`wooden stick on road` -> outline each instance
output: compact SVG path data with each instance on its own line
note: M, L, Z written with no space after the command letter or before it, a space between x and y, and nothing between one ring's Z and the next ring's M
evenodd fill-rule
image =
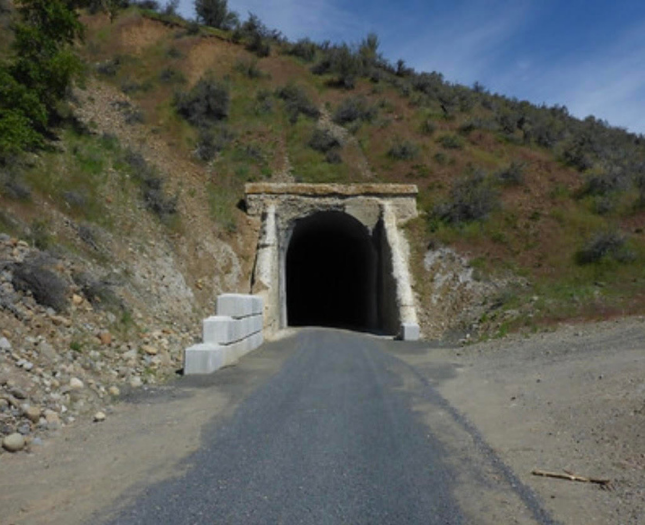
M571 481L575 481L589 483L595 483L600 485L605 486L610 484L611 480L602 478L588 477L579 476L570 472L565 470L564 473L559 473L540 470L535 470L531 471L533 475L553 478L563 479Z

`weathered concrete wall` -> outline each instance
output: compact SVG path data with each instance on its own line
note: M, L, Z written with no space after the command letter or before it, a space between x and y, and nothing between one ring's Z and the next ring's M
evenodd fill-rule
M246 204L249 215L262 218L263 222L252 283L252 293L260 295L265 299L265 331L269 334L288 325L286 302L286 257L293 232L297 222L315 214L333 211L347 214L362 223L370 234L381 243L379 253L388 257L383 264L392 274L380 277L381 289L393 288L396 306L380 305L388 318L382 323L389 326L395 321L400 336L409 339L418 338L418 323L409 265L409 248L400 226L417 215L416 203L417 189L414 185L369 184L267 184L247 184L246 189Z
M212 373L218 369L234 363L242 356L260 346L263 341L263 299L256 296L237 294L225 294L219 296L217 300L217 315L209 317L203 321L203 343L192 346L185 351L184 368L184 374L188 375Z

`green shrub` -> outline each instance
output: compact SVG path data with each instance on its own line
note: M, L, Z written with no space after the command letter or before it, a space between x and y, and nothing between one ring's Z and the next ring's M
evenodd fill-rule
M456 225L485 219L490 213L499 207L498 195L483 172L479 171L462 177L455 182L451 190L448 202L436 206L433 211L433 216L447 223Z
M178 196L171 197L167 196L163 190L164 180L154 167L149 165L143 156L138 152L129 149L124 152L123 161L133 176L134 180L140 184L142 197L147 209L157 215L160 219L164 220L177 213Z
M121 58L117 56L118 57L96 64L94 68L97 73L104 76L111 77L115 77L122 65Z
M451 134L446 134L438 138L437 141L440 145L447 149L462 149L464 145L463 140L459 137L455 135Z
M621 262L629 262L634 260L635 256L626 246L626 240L625 236L615 231L609 230L594 234L576 254L576 259L577 263L583 265L595 263L608 258Z
M295 123L301 114L311 118L319 118L320 112L316 106L311 100L303 88L293 83L290 83L276 90L276 96L284 101L287 114L291 123Z
M228 10L228 0L195 0L194 5L197 16L205 25L221 29L231 29L235 27L239 24L239 18L236 12Z
M59 312L65 310L67 306L67 296L68 286L66 282L55 273L45 267L45 259L35 259L12 265L12 283L15 289L21 291L31 293L36 302L46 307L50 307Z
M2 195L12 199L26 201L31 198L31 190L27 184L23 181L20 170L15 167L16 161L7 160L7 165L3 167L0 161L0 195Z
M399 141L394 144L390 148L387 153L388 157L395 160L411 160L417 157L419 153L419 147L415 144L409 141L405 140L406 141Z
M286 54L298 57L308 62L312 62L315 58L318 50L318 46L308 38L304 38L288 46L286 50Z
M337 148L326 152L325 157L326 162L330 164L341 164L342 162L342 158L338 149Z
M258 67L258 61L255 59L238 59L235 64L234 69L250 79L254 79L261 78L263 73Z
M636 205L637 208L645 208L645 173L639 173L635 178L635 185L639 193Z
M443 166L448 164L450 161L450 159L445 153L441 152L437 152L433 157L435 161L439 164Z
M27 89L44 108L50 122L56 114L59 102L65 100L69 87L73 81L81 76L83 69L82 60L73 52L76 41L82 37L84 28L71 2L64 0L23 0L16 5L21 19L14 25L14 40L12 44L16 56L11 65L11 74L16 81Z
M618 167L614 166L613 167L589 174L581 191L581 196L606 196L627 189L630 183L629 178L625 172Z
M478 121L474 119L471 119L461 124L458 128L458 132L463 135L468 135L472 132L478 129Z
M52 243L52 236L47 222L42 220L36 219L30 224L30 230L29 239L36 248L43 251L48 249Z
M175 97L174 105L178 113L193 125L197 127L205 127L218 122L227 118L229 113L230 97L228 86L216 80L212 73L208 73L198 81L192 89L186 93L178 93Z
M525 166L522 162L513 161L509 166L498 171L495 175L496 179L501 183L508 186L521 185L524 181L523 173Z
M144 185L142 195L147 209L155 214L161 219L167 219L177 213L178 196L170 196L166 195L162 188L161 178L159 183L153 179L149 179Z
M200 160L208 162L214 159L218 153L224 150L229 143L233 140L234 136L226 127L221 126L214 128L200 128L195 154Z
M97 278L88 272L81 272L72 274L73 281L79 288L81 292L92 305L96 309L106 309L114 311L126 311L126 306L114 291L115 284L107 280Z
M260 35L260 34L256 33L252 35L250 40L246 47L247 50L254 53L258 57L262 58L270 56L271 52L271 48L270 43L266 40Z
M115 101L111 103L112 107L118 110L123 114L124 118L126 124L132 125L137 124L141 124L145 122L145 117L142 111L138 107L134 106L128 101Z
M0 165L7 161L9 157L26 149L30 149L42 145L42 135L46 128L48 120L48 113L37 93L15 79L8 69L0 64Z
M313 134L308 144L313 149L322 153L327 153L333 149L337 149L341 147L341 143L329 130L323 129L316 129Z
M370 105L366 98L362 96L358 96L356 97L349 97L344 99L336 110L333 115L333 121L338 124L342 125L358 121L367 122L371 122L376 116L378 112L375 107Z
M257 91L255 99L254 110L255 115L263 115L271 113L273 110L273 105L272 94L270 90L264 88Z
M249 13L248 19L238 26L233 33L232 38L234 42L241 42L243 39L246 43L245 48L260 58L271 56L271 41L281 41L282 37L279 32L268 28L255 14Z
M563 162L568 165L582 171L592 168L594 163L591 155L588 149L588 145L584 137L575 137L562 146L560 156Z
M159 74L159 79L162 83L167 84L182 84L186 82L186 79L183 73L177 69L171 67L167 67L162 70Z
M356 79L364 73L364 67L361 58L358 54L353 52L347 44L341 44L343 45L330 47L326 49L322 59L317 64L312 67L312 72L317 75L330 74L335 75L334 85L347 89L353 89L355 86Z
M179 59L184 58L184 54L177 47L173 46L171 46L166 53L167 57L174 59Z
M425 135L430 136L436 131L436 124L430 119L424 119L421 124L420 129L421 133Z

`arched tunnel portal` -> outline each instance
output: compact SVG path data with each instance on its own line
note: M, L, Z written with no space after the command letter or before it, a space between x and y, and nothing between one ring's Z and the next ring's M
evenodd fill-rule
M258 242L250 286L250 292L264 298L264 332L270 335L288 326L329 326L394 335L405 340L419 339L419 330L415 300L408 266L409 250L401 225L417 216L416 201L417 187L412 185L380 184L334 184L252 183L245 186L245 207L253 222L258 219Z
M349 214L337 211L322 211L296 221L287 250L285 273L286 283L287 322L289 326L328 326L383 333L394 333L398 324L398 319L390 319L396 313L395 296L395 287L391 277L391 269L387 268L390 258L385 256L387 251L381 224L372 231Z

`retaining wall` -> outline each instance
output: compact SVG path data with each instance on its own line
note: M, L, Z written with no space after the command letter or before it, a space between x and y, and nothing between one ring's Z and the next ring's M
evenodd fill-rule
M216 315L203 320L203 343L189 347L185 352L184 369L184 375L203 374L209 374L225 366L235 363L240 357L257 348L263 343L263 301L261 297L253 295L231 294L219 295L217 300Z

